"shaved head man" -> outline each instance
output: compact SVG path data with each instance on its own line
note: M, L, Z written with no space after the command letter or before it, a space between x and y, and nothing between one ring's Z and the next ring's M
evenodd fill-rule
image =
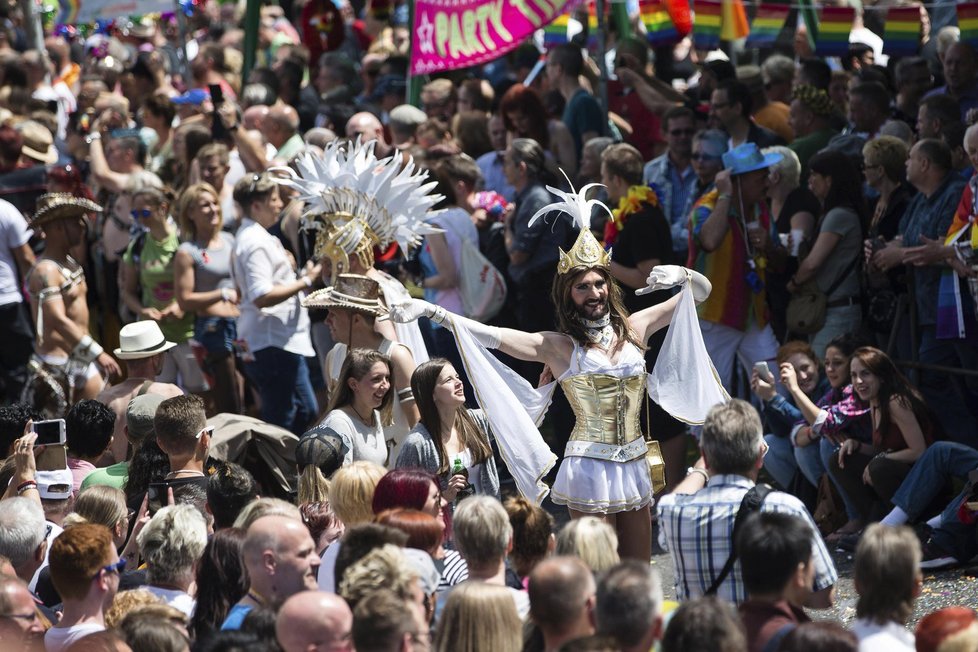
M375 139L377 140L376 151L378 158L384 157L390 154L391 149L387 143L384 134L383 127L378 119L374 114L367 112L355 113L348 121L345 130L346 137L355 140L359 135L364 142Z
M275 158L285 161L289 160L304 147L304 142L298 132L300 122L298 114L294 108L288 105L273 105L268 111L261 123L260 129L266 141L277 149Z
M314 591L317 587L317 577L320 560L316 547L307 529L301 521L290 516L271 515L258 518L248 529L243 546L242 556L250 581L248 593L232 608L221 629L239 629L244 618L251 609L261 606L273 606L280 605L293 595L302 591Z
M530 617L543 633L546 652L556 652L565 643L594 633L591 614L595 604L596 585L591 571L579 558L571 556L558 556L541 561L529 575L528 591L530 602Z
M348 652L353 650L352 641L353 614L343 599L334 594L317 591L304 591L294 595L285 601L278 613L276 624L276 636L283 652L306 652L310 650L320 650L324 652Z

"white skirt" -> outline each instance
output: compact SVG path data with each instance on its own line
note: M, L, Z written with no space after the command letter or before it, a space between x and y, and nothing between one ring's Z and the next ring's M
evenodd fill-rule
M567 456L562 463L551 491L551 498L553 502L583 513L602 514L636 510L650 504L653 500L651 480L645 456L624 463L586 457Z

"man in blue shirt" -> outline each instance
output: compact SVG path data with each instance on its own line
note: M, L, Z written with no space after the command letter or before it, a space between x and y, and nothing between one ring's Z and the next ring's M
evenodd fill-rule
M604 114L596 99L580 84L579 78L583 69L583 58L580 48L571 44L563 44L554 48L547 54L546 75L551 87L559 90L566 102L562 120L569 129L574 140L576 156L580 159L583 144L592 138L603 135L605 131Z

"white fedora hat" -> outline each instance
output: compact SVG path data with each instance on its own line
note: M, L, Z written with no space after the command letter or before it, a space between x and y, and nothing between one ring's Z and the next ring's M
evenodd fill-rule
M120 331L120 348L115 349L114 353L117 358L124 360L147 358L173 348L176 344L166 340L156 321L149 320L135 322L124 326Z

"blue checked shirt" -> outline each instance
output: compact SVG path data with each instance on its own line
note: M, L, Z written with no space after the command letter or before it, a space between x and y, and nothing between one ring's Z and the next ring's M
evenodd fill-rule
M669 551L674 564L677 599L682 601L703 596L726 563L733 547L732 534L735 517L744 496L755 483L742 475L718 475L710 478L706 487L692 495L671 494L664 496L658 504L661 545ZM805 520L811 528L815 569L814 591L819 591L835 584L838 579L837 571L813 520L801 501L787 493L777 491L769 493L760 511L792 514ZM744 602L747 597L742 578L741 565L739 559L717 591L717 597L738 604Z
M644 165L642 182L655 188L670 224L673 251L682 254L681 258L685 262L689 233L689 215L692 205L698 178L690 164L686 170L680 171L674 166L667 152Z

